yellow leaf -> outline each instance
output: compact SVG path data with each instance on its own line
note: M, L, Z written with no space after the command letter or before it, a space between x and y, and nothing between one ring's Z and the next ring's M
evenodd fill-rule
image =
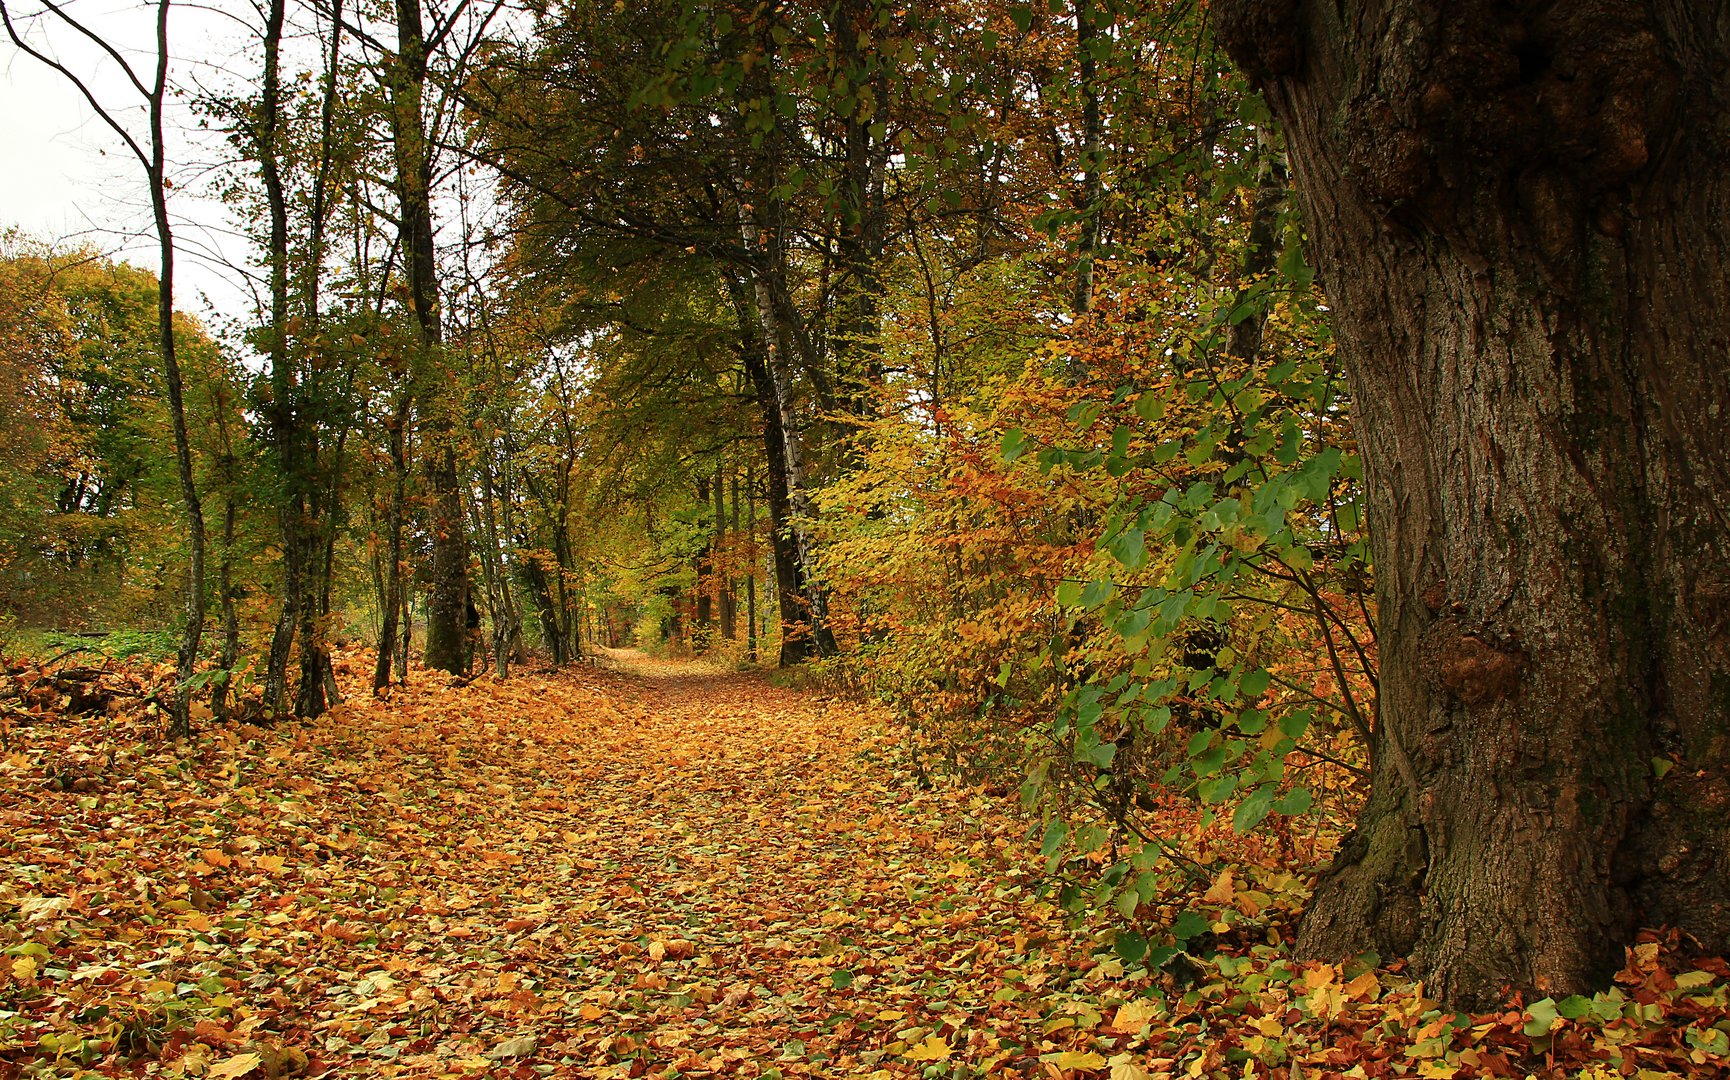
M1121 1062L1111 1067L1110 1080L1152 1080L1152 1074L1142 1066L1128 1062Z
M243 1053L211 1067L205 1074L206 1080L235 1080L257 1068L263 1063L260 1055L253 1053Z
M1061 1070L1093 1070L1105 1068L1108 1063L1103 1056L1095 1052L1067 1051L1042 1058Z
M1345 996L1350 1000L1365 1000L1372 999L1380 989L1379 981L1374 971L1369 971L1359 976L1346 985L1344 989Z
M1151 1020L1159 1016L1163 1010L1154 1002L1142 1000L1127 1002L1118 1008L1111 1023L1111 1028L1120 1033L1131 1034L1137 1031Z
M953 1052L946 1040L934 1035L928 1037L918 1045L907 1051L904 1056L910 1061L930 1061L934 1062L947 1060Z
M256 867L268 873L281 873L285 868L285 861L283 857L271 855L258 856L253 862Z
M1226 905L1231 904L1235 893L1235 885L1231 870L1227 868L1222 870L1209 888L1203 895L1202 899L1204 903L1219 905Z
M1452 1080L1459 1070L1457 1065L1438 1060L1423 1061L1418 1066L1417 1076L1426 1080Z
M888 1022L897 1021L905 1018L906 1014L903 1010L886 1010L880 1012L876 1015L875 1019L882 1022Z
M35 958L30 956L20 956L12 961L11 970L15 978L22 980L33 979L37 971L37 964Z

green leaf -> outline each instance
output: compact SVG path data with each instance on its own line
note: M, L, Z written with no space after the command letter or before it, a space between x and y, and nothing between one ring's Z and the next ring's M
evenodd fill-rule
M1251 698L1257 697L1266 691L1271 681L1271 674L1263 668L1256 668L1244 674L1239 683L1239 689L1244 696Z
M1273 791L1271 787L1264 786L1253 793L1241 804L1233 815L1232 824L1234 831L1241 835L1249 832L1262 822L1270 811L1273 799Z
M1228 753L1224 747L1220 747L1197 756L1192 759L1191 764L1192 769L1198 778L1204 778L1210 776L1219 770L1224 764Z
M1258 735L1266 728L1268 721L1268 716L1262 709L1245 709L1237 716L1237 728L1246 735Z
M854 975L850 970L838 969L831 972L830 979L832 986L838 990L845 990L854 983Z
M1552 998L1546 997L1528 1006L1525 1014L1527 1018L1523 1029L1526 1036L1537 1037L1548 1035L1558 1019L1559 1014L1557 1004Z
M1207 918L1195 912L1186 910L1177 917L1172 926L1171 931L1175 939L1181 942L1187 942L1208 931L1212 924Z
M1062 819L1053 817L1048 823L1044 831L1040 851L1041 856L1048 857L1055 855L1061 847L1068 834L1068 825Z
M1032 18L1032 10L1030 6L1022 5L1011 5L1008 14L1018 31L1025 33L1030 29Z
M1115 743L1105 742L1092 747L1085 753L1085 760L1101 769L1109 769L1115 757L1117 749Z
M1025 452L1027 439L1026 433L1022 429L1012 428L1005 432L1000 443L1000 452L1003 459L1007 462L1013 462Z
M1579 1019L1592 1013L1592 1000L1579 995L1572 995L1556 1003L1556 1010L1559 1015L1568 1019Z
M1223 802L1236 791L1238 780L1232 773L1205 781L1198 785L1198 795L1204 804L1213 805Z
M1120 931L1116 936L1113 949L1121 959L1130 964L1137 964L1148 955L1149 944L1144 935L1131 931Z
M1133 408L1135 414L1145 420L1154 421L1161 419L1165 413L1166 404L1164 399L1154 392L1149 391L1143 393L1137 400Z
M1313 710L1307 708L1295 710L1282 717L1278 722L1278 726L1281 732L1287 736L1294 739L1301 737L1307 729L1313 717Z
M1119 914L1126 919L1132 919L1141 901L1140 893L1135 888L1125 888L1116 895L1114 905ZM1145 940L1143 940L1143 949L1145 952Z
M1119 534L1110 544L1110 552L1119 563L1130 569L1139 569L1145 562L1145 536L1142 530L1132 529Z
M1088 583L1082 592L1079 601L1081 606L1089 608L1095 608L1103 604L1112 594L1115 584L1109 580L1097 580Z
M1278 270L1281 276L1297 285L1298 289L1307 289L1314 277L1314 271L1306 263L1301 240L1295 231L1288 232L1286 244L1278 262Z
M1313 794L1306 788L1298 787L1290 790L1273 803L1271 808L1274 812L1287 816L1299 815L1308 811L1313 804Z

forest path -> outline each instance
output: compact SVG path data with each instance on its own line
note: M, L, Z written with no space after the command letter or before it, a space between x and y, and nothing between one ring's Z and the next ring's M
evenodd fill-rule
M998 798L956 786L924 791L910 782L882 718L863 706L776 688L758 676L619 653L604 662L458 682L423 671L383 702L365 692L366 655L338 659L350 703L312 724L212 728L180 747L75 716L31 729L31 748L0 762L0 922L42 946L0 969L0 996L22 1004L0 1017L0 1080L28 1061L77 1060L113 1076L149 1060L156 1075L228 1080L244 1076L916 1076L936 1065L1046 1073L1053 1055L1101 1045L1101 984L1080 985L1094 945L1061 929L1061 919L1010 866L1028 826ZM93 782L59 791L68 763L87 770Z
M0 761L0 1079L97 1075L231 1080L296 1077L734 1077L751 1080L803 1077L1285 1080L1303 1076L1582 1076L1582 1062L1624 1060L1638 1049L1642 1078L1720 1075L1729 1030L1721 959L1689 972L1654 939L1634 949L1615 989L1587 1003L1607 1026L1534 1043L1530 1017L1515 1008L1452 1026L1403 974L1295 962L1282 947L1304 895L1284 869L1239 862L1220 867L1205 895L1141 904L1137 921L1153 938L1180 902L1219 953L1152 971L1118 960L1104 919L1078 926L1041 897L1025 819L1006 799L949 783L926 791L911 782L894 729L866 706L775 688L760 676L618 652L604 662L462 682L422 671L383 702L366 693L369 655L338 658L350 703L313 723L208 727L190 741L171 742L146 708L75 717L60 707L16 713ZM145 698L137 670L114 666L100 677L126 702Z

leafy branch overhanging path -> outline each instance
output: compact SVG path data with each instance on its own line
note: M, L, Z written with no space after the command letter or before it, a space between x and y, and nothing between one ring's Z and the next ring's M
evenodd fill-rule
M1592 1025L1518 1010L1455 1022L1397 972L1292 962L1284 946L1304 889L1269 858L1224 868L1201 899L1219 955L1153 972L1124 969L1103 933L1072 924L1043 895L1013 796L914 783L891 730L865 706L772 688L760 678L621 655L618 672L578 667L458 687L427 675L386 703L365 697L312 725L213 729L179 748L107 720L38 713L0 762L0 1074L234 1078L308 1076L801 1076L1284 1077L1295 1061L1312 1075L1576 1075L1579 1061L1633 1053L1653 1076L1685 1075L1714 1052L1727 971L1679 972L1655 940L1634 950L1615 990L1590 1002ZM368 657L346 657L337 666L358 692Z

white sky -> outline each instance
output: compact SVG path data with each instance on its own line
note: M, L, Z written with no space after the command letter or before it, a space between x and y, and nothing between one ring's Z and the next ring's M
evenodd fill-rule
M90 244L154 272L157 264L156 242L142 166L68 81L21 51L0 33L0 228L17 226L41 240ZM210 170L199 167L222 151L221 139L199 131L183 100L170 107L169 170L178 183L169 203L177 231L176 294L181 308L207 318L246 318L253 303L242 272L221 262L245 263L248 246L229 232L227 209L200 193ZM38 8L29 0L6 0L25 37L72 68L147 148L143 102L113 61L52 20L29 20ZM239 56L247 41L244 28L208 7L177 7L170 16L171 82L221 83L224 63ZM148 85L154 71L154 6L134 0L70 0L65 9L116 45Z

